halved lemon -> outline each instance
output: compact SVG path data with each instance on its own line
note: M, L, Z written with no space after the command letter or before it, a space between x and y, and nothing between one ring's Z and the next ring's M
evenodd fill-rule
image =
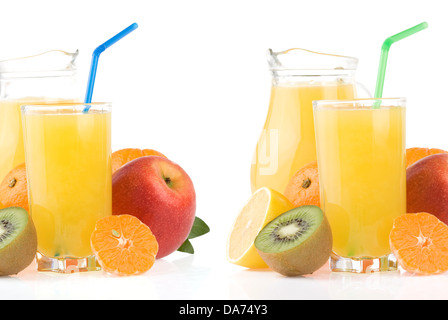
M234 264L249 268L268 268L267 264L261 258L254 245L254 240L262 228L271 221L281 214L294 208L287 198L274 190L264 187L259 189L254 193L238 215L230 232L227 243L227 257L228 261Z

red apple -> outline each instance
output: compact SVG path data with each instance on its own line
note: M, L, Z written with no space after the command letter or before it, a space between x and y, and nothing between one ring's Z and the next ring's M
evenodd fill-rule
M196 207L196 196L193 184L188 174L177 164L168 159L157 156L145 156L129 162L113 174L112 181L112 198L113 206L112 211L114 215L128 214L136 217L149 227L157 239L159 246L157 258L162 258L177 250L187 238L194 222Z
M446 224L448 223L448 154L435 154L424 158L411 165L407 170L407 213L413 213L426 212L434 215Z

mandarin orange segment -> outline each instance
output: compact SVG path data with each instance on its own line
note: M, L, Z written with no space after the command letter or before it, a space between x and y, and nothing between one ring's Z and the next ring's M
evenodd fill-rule
M416 213L414 214L405 214L395 219L393 228L390 234L390 245L393 252L402 268L409 272L420 274L436 274L448 271L448 226L433 215L428 213Z
M296 207L306 205L311 205L320 206L320 200L319 181L318 172L317 161L314 161L306 165L296 172L289 182L285 190L284 194L287 199Z
M448 153L448 151L436 148L423 148L415 147L413 148L408 148L406 151L406 168L407 168L416 162L428 156L436 154L444 153Z
M127 148L116 151L112 153L112 173L113 173L126 164L131 161L141 157L148 156L156 156L167 157L156 150L150 149Z
M8 173L7 175L0 184L0 203L4 207L21 207L29 211L29 207L27 187L27 183L26 168L25 163L22 163Z
M91 243L92 249L102 269L107 272L119 275L134 275L141 274L149 270L153 266L158 250L158 244L156 239L151 230L136 217L129 215L118 215L104 218L98 221L91 237Z

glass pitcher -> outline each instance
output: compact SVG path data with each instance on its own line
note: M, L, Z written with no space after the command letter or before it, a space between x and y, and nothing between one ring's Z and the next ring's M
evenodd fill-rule
M270 103L266 121L257 145L251 167L251 188L253 192L262 187L269 187L283 194L291 177L301 168L311 162L316 160L316 148L312 101L319 100L354 99L357 94L357 86L355 80L355 73L358 62L357 58L318 53L302 49L292 49L280 52L274 52L269 48L268 53L268 61L272 77L272 83Z
M71 53L55 50L33 56L0 61L0 182L15 167L25 162L20 106L26 104L43 104L61 102L74 102L76 98L76 71L75 60L79 52Z

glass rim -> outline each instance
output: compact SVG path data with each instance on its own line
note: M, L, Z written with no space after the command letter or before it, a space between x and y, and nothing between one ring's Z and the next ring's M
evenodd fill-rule
M90 106L89 111L100 111L103 113L110 113L112 109L112 102L105 102L83 103L82 102L76 103L63 103L57 103L35 104L27 104L21 105L21 112L24 113L33 112L37 114L45 114L46 112L55 111L55 112L50 114L56 114L61 113L59 111L64 111L71 110L75 113L82 113L86 106Z
M342 105L350 107L354 109L358 109L359 105L372 107L375 103L375 102L379 101L381 102L380 107L401 107L401 108L405 107L407 100L403 96L398 98L368 98L352 99L330 100L317 100L313 101L313 109L322 108L329 108L333 107L336 108L342 106Z

